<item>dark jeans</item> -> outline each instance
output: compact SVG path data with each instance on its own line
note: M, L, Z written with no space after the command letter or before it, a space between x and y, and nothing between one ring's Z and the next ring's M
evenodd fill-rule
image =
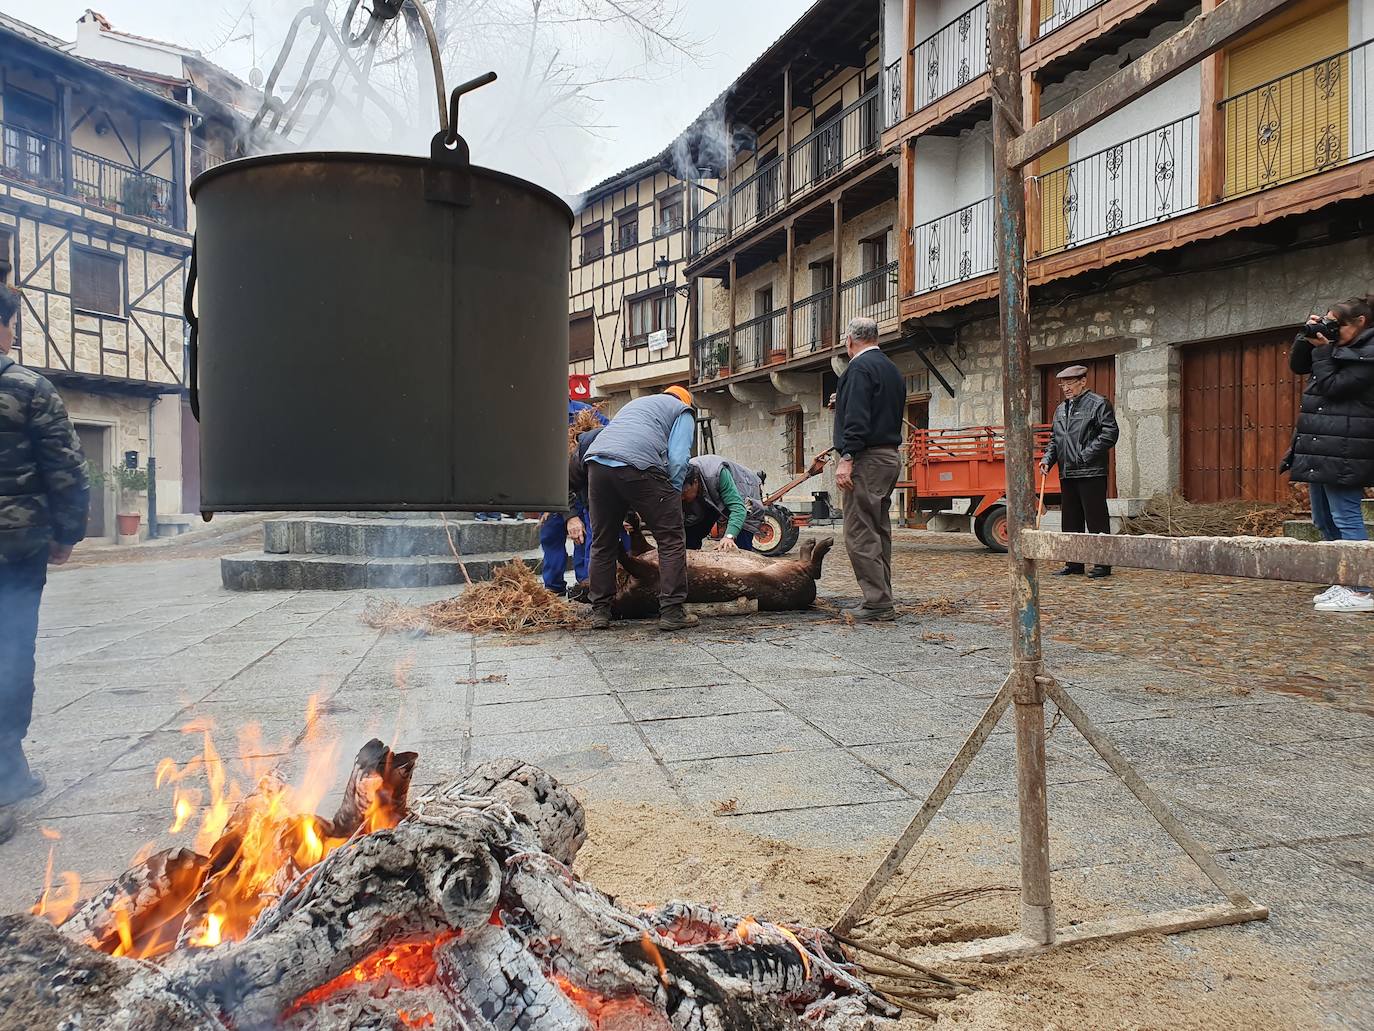
M47 548L30 557L0 564L0 743L18 744L27 733L31 719L34 690L35 652L41 597L47 578Z
M653 533L658 550L660 608L683 604L687 597L687 578L681 494L662 473L638 470L629 466L609 467L596 462L587 462L592 534L592 548L590 568L590 600L594 606L609 605L616 595L616 575L622 525L627 511L635 510Z
M543 556L542 574L544 583L547 588L560 594L566 593L565 575L567 568L567 520L574 516L583 520L587 531L583 543L573 545L572 559L576 580L580 583L588 578L590 547L590 525L588 513L579 509L566 515L559 513L550 513L541 525L539 537Z
M686 546L688 550L701 550L706 540L711 537L711 532L714 528L714 524L699 523L685 527ZM743 528L735 538L738 549L752 552L753 532Z
M1062 479L1061 483L1061 510L1062 528L1064 532L1106 534L1110 533L1110 520L1107 503L1107 476ZM1081 564L1069 563L1076 566Z

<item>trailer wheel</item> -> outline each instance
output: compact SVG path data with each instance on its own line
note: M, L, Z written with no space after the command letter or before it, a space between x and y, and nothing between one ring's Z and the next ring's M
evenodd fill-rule
M800 532L794 521L791 511L780 505L770 505L763 510L762 522L753 539L753 547L756 552L767 557L776 557L787 553L798 543Z
M1009 529L1007 507L1004 503L997 503L987 509L975 520L974 531L979 540L988 548L996 552L1007 552L1009 543Z

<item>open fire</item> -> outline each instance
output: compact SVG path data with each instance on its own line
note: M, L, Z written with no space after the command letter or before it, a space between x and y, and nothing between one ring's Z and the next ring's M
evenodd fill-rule
M518 760L495 760L409 804L416 752L397 753L375 739L358 752L338 809L328 818L318 813L338 750L316 738L308 741L309 766L300 785L292 787L270 769L251 769L251 787L229 780L208 729L200 726L203 754L182 767L168 760L158 768L157 784L170 790L173 832L195 828L194 848L144 849L121 878L83 902L75 875L52 873L32 916L0 919L0 1006L26 1015L26 1028L104 1026L153 1031L278 1027L314 1031L361 1027L621 1031L816 1028L831 1031L876 1027L900 1012L867 986L839 943L824 931L723 914L696 903L672 902L653 910L629 910L578 879L570 867L585 837L582 808L553 777Z

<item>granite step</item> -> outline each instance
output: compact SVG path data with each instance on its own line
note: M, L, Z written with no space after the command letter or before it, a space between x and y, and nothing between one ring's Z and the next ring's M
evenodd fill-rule
M383 588L413 588L463 584L464 578L457 562L452 557L430 556L390 557L358 555L328 555L254 552L221 557L222 582L226 589L241 591L283 590L349 590ZM489 580L497 568L515 559L521 560L537 572L542 564L539 552L521 549L519 553L478 553L464 556L463 564L473 582Z
M264 523L264 551L270 554L325 555L388 558L423 557L452 557L449 537L462 555L528 551L538 545L538 523L534 520L505 520L494 522L432 518L385 519L342 516L274 519Z

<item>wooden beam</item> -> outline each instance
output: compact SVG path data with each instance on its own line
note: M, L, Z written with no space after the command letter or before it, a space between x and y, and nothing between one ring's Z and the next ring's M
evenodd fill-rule
M1018 169L1202 60L1210 53L1241 37L1269 18L1293 5L1298 0L1227 0L1212 11L1202 14L1182 30L1165 40L1132 63L1010 142L1005 156L1011 167Z
M1285 538L1235 537L1182 537L1075 534L1046 531L1025 531L1025 553L1033 559L1120 566L1246 578L1347 585L1374 584L1374 542L1308 542Z
M792 177L791 173L793 136L793 94L792 67L790 61L784 68L784 86L782 147L781 154L781 169L786 203L790 205L792 198Z
M934 953L925 953L920 956L924 962L943 960L961 962L982 962L1030 957L1055 948L1092 942L1113 941L1144 934L1169 934L1267 919L1269 909L1256 903L1243 908L1224 903L1196 906L1172 911L1132 915L1075 924L1057 929L1053 944L1036 943L1020 935L977 940Z
M833 201L833 244L832 305L833 339L838 346L842 343L842 322L840 285L842 281L842 242L843 220L843 194L837 194Z
M898 219L899 283L899 298L915 294L915 259L912 231L914 227L915 159L914 141L904 140L900 145L898 160L898 199L899 215Z
M794 327L793 308L795 301L794 274L795 242L795 226L793 221L789 221L785 226L786 268L786 306L785 343L786 353L789 360L794 357Z
M1201 62L1200 90L1198 177L1198 206L1204 207L1220 201L1223 193L1225 166L1225 117L1220 105L1224 95L1225 58L1223 53L1213 52ZM1219 0L1202 0L1202 13L1216 9Z

